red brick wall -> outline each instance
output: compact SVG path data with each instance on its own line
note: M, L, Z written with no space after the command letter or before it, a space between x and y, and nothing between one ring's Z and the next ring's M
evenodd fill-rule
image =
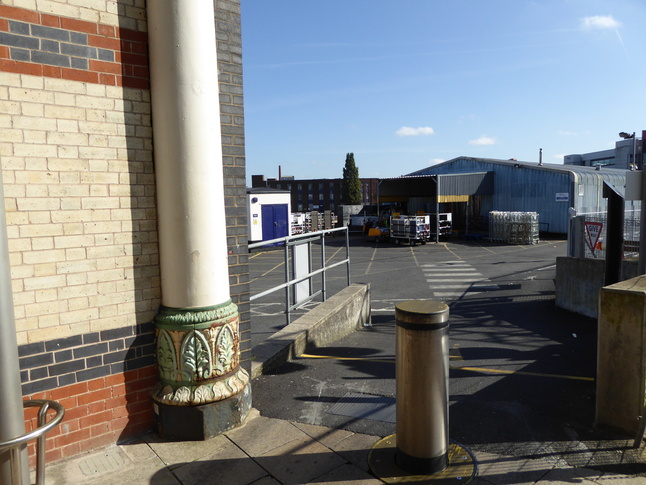
M140 369L96 379L26 396L26 399L43 399L56 401L65 408L65 416L61 423L46 434L46 458L48 462L70 457L86 451L106 446L132 437L152 428L153 420L150 392L158 380L156 365ZM27 408L25 413L27 420L27 433L37 427L36 414L38 408ZM30 443L29 450L31 465L35 463L35 441ZM53 416L53 412L48 415Z

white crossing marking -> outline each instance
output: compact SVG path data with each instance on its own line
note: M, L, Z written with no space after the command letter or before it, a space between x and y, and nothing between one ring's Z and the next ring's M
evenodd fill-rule
M442 298L453 299L458 299L467 294L477 294L482 292L500 289L498 285L491 284L484 276L468 263L456 261L448 261L446 262L423 265L422 271L427 282L434 296Z

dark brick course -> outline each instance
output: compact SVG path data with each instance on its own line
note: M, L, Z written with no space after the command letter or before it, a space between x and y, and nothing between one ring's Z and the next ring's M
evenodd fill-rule
M0 44L9 46L14 47L21 47L27 49L38 49L40 44L38 39L25 36L16 35L0 32Z
M46 342L45 347L46 351L60 350L68 348L75 347L82 345L83 340L82 336L78 335L76 336L69 337Z
M63 41L67 42L70 41L70 32L66 30L32 24L31 27L31 34L36 37L38 37L55 40Z
M98 343L100 344L95 344L74 349L74 358L79 359L81 358L105 353L108 349L108 343Z
M45 348L44 342L39 342L35 343L27 344L19 346L19 357L28 356L26 355L31 355L44 352Z
M144 324L99 332L94 332L56 340L19 346L22 389L25 395L110 375L155 364L154 325L148 322Z

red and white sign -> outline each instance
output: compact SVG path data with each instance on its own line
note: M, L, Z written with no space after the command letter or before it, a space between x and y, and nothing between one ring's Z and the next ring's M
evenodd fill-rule
M587 242L590 249L593 255L594 255L601 232L603 227L603 223L597 222L585 222L585 226L587 238L586 242Z

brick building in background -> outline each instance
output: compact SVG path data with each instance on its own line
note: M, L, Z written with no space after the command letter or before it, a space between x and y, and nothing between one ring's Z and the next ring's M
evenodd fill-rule
M291 196L291 206L293 212L301 212L330 210L334 212L342 203L342 178L331 179L294 179L293 177L276 179L272 178L267 179L262 175L252 175L252 188L259 188L266 187L276 189L290 190ZM362 199L361 205L377 205L379 178L360 178Z
M147 48L146 4L139 0L92 2L86 7L55 0L43 4L4 0L0 6L0 150L23 397L57 400L67 409L63 423L47 435L47 460L52 461L132 437L154 427L150 390L157 382L153 319L160 303L160 279ZM239 308L242 367L250 369L250 333L240 9L240 0L215 0L216 27L220 97L220 113L231 299Z

